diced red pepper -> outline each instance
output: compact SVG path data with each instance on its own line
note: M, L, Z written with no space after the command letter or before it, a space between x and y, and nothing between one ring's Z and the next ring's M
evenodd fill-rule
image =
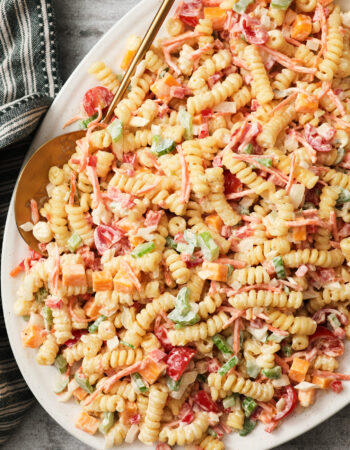
M201 0L185 0L185 1L179 13L179 17L181 21L185 24L189 26L194 27L199 23L199 18L201 17L202 13L202 4Z
M67 346L67 347L71 347L77 343L80 339L82 335L87 334L87 331L85 330L73 330L72 332L73 338L68 340L63 344Z
M194 349L187 347L174 347L170 352L167 358L166 362L168 366L167 369L167 373L170 377L176 381L178 381L181 377L190 362L196 353Z
M243 14L240 23L242 32L247 42L251 44L264 44L269 40L269 36L266 30L262 25L258 19L253 18L246 14Z
M330 386L332 390L336 393L340 393L343 389L343 387L342 382L338 380L335 380L331 382Z
M100 86L96 86L86 92L83 98L83 106L87 114L90 116L94 115L100 109L104 110L105 108L109 107L114 97L111 91L104 87Z
M220 412L220 410L217 404L213 401L211 397L206 391L202 390L201 390L196 393L196 394L194 398L194 402L203 410L207 412L212 412L216 413Z
M241 192L243 188L243 186L240 180L233 174L229 171L225 170L224 172L225 188L225 194L227 195L233 193Z

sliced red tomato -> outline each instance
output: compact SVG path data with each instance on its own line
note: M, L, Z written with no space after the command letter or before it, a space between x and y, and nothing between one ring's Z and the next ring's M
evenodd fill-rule
M202 11L202 4L201 0L185 0L185 1L179 13L179 17L182 22L187 25L191 27L195 27L199 22L199 18L201 17Z
M229 171L225 169L224 173L225 187L225 194L227 195L233 193L241 192L243 188L243 185L237 177Z
M281 420L287 416L292 413L292 412L295 408L297 404L297 395L295 389L290 385L285 387L280 390L279 398L283 398L285 401L284 408L280 411L273 417L273 421L276 422Z
M111 91L104 87L100 86L96 86L86 92L83 98L83 106L87 114L91 116L98 112L99 106L103 110L110 106L114 97Z
M168 366L167 369L167 373L170 377L176 381L178 381L181 377L190 362L196 353L194 349L187 347L174 347L170 352L167 358L166 362Z
M212 412L216 413L220 412L220 410L217 404L213 401L211 397L206 391L202 390L201 390L196 393L196 394L194 398L194 402L203 410L207 412Z

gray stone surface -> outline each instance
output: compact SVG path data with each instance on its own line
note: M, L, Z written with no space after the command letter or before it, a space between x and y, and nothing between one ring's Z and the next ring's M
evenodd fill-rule
M140 0L54 0L57 18L61 69L63 79L66 80L72 71L84 56L103 34L107 30L132 7ZM64 450L68 449L79 450L89 450L87 446L81 443L67 433L36 403L28 413L16 432L3 447L4 450ZM344 450L350 448L349 426L350 422L350 405L321 425L289 443L278 448L282 450L312 449L325 450L331 449Z

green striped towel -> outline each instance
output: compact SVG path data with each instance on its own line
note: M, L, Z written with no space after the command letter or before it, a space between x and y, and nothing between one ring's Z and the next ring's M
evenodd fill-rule
M60 88L61 83L57 67L54 14L50 0L0 0L0 163L0 238L2 242L4 224L11 196L20 167L34 131ZM32 403L32 396L20 374L10 348L4 324L2 310L0 305L0 445L5 441L9 434L19 423L25 411Z

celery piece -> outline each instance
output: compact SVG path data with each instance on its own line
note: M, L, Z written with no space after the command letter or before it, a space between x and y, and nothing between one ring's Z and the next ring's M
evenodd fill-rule
M191 309L189 301L190 293L190 289L186 287L182 287L184 288L181 288L177 295L175 303L175 307L179 314L183 316L187 314Z
M80 387L86 392L90 394L94 392L94 388L91 385L88 378L81 378L78 373L77 371L74 376L75 380L79 386Z
M350 191L341 187L340 188L340 193L337 200L336 205L341 205L345 203L350 202Z
M138 373L134 373L132 374L131 375L132 380L141 394L142 393L146 393L148 390L148 388L144 382L140 374Z
M48 291L44 288L39 288L39 290L35 293L34 298L35 296L35 301L40 304L44 303L44 301L48 296Z
M201 249L203 256L206 260L211 261L215 260L219 256L220 252L220 250L209 232L202 232L204 233L200 233L198 237L199 245Z
M42 310L42 314L43 316L45 329L49 331L51 330L53 324L53 320L52 309L49 307L45 305Z
M240 0L233 6L233 10L238 13L240 14L245 13L245 12L247 8L253 1L254 0Z
M252 361L248 360L247 362L246 360L246 369L249 376L250 377L255 379L259 374L260 372L260 367Z
M229 396L224 398L222 402L224 408L226 409L235 407L237 398L238 398L238 394L235 393Z
M257 407L257 403L250 397L245 397L245 398L242 403L242 407L244 411L246 417L249 418L253 412L256 408Z
M154 136L153 137L153 141L151 149L151 152L155 154L157 157L170 153L175 149L176 145L175 141L171 139L166 138L162 138L160 135L156 135Z
M123 340L122 341L121 339L120 344L126 346L130 348L135 349L135 346L131 344L130 344L127 342Z
M266 368L262 369L262 372L267 378L272 379L277 379L281 378L282 374L282 370L280 366L275 366L274 368L268 369Z
M185 140L189 140L193 139L193 116L190 114L184 109L182 109L181 111L180 109L178 116L180 124L185 130L184 137Z
M55 358L54 365L61 374L65 373L67 371L67 367L68 365L66 360L63 355L59 355Z
M131 253L130 253L133 258L139 258L153 251L155 247L155 245L153 241L149 242L137 245Z
M123 123L118 119L116 119L108 125L107 130L110 134L113 142L117 142L121 139L123 132Z
M97 118L98 116L98 115L96 112L95 114L87 118L82 120L81 123L81 125L83 129L87 129L90 122L91 122Z
M176 381L172 378L167 375L166 376L166 382L168 387L170 391L178 391L180 387L181 381L181 377L180 379Z
M274 257L272 260L276 273L278 279L284 279L286 278L286 274L284 265L283 260L281 256L276 256L278 257Z
M107 319L108 318L104 315L100 315L102 316L98 317L92 325L90 325L88 329L89 333L96 333L100 324L101 323Z
M270 6L273 8L279 9L282 10L287 10L289 7L293 0L271 0Z
M106 435L113 425L115 421L114 412L104 412L103 415L103 419L98 428L101 433L105 434Z
M219 374L222 376L226 374L231 369L237 365L239 361L238 357L235 354L231 359L226 362L218 371L218 375Z
M79 234L75 233L73 233L69 239L67 241L67 246L69 250L73 253L75 253L77 249L81 246L83 242L82 239Z

